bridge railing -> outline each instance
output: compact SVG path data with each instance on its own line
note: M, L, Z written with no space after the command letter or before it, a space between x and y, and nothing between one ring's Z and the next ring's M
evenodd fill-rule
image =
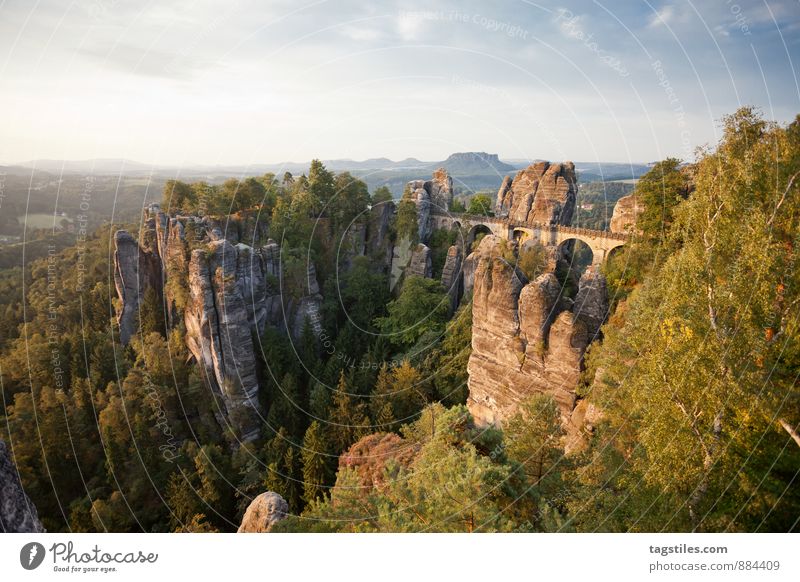
M464 213L453 213L445 215L454 219L485 223L501 224L511 228L524 228L569 234L582 235L588 237L614 239L614 240L629 241L633 239L632 234L615 232L608 230L597 230L579 227L533 222L514 221L504 217L494 217L482 215L475 215ZM441 216L444 213L434 213Z

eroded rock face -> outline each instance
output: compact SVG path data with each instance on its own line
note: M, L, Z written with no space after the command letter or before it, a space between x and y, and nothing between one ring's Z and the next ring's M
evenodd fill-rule
M544 162L537 162L518 172L513 180L509 182L509 178L504 179L497 196L496 207L496 214L519 222L535 222L549 224L570 225L575 210L577 187L577 179L573 162L554 163Z
M227 418L219 417L220 423L234 425L241 439L250 440L258 437L258 380L254 337L260 337L267 326L284 330L296 340L302 334L307 318L316 329L320 326L318 315L322 300L314 266L310 264L301 290L283 294L280 248L250 216L226 219L190 216L169 216L153 208L144 221L139 243L126 231L118 231L115 236L115 280L119 302L118 317L121 343L126 344L136 331L137 316L145 291L154 288L159 299L163 296L170 327L182 319L186 326L186 344L198 364L206 369L204 376L221 401L221 407ZM245 244L241 239L266 242L260 248Z
M5 443L0 439L0 531L7 533L41 533L45 531L40 521L35 507L24 491L20 482L17 470L11 458Z
M615 205L612 217L610 223L610 231L620 233L635 233L639 232L636 226L637 219L643 210L642 206L638 204L636 194L630 194L619 199Z
M452 177L450 177L446 169L442 168L438 168L434 172L430 181L426 182L426 189L430 192L431 202L434 205L435 211L443 212L447 212L453 199L453 188Z
M367 253L379 263L384 269L388 270L391 264L393 247L390 236L391 222L396 209L394 202L387 202L374 205L370 211L367 232Z
M114 273L116 291L122 307L117 312L117 321L119 326L121 343L125 346L136 331L138 311L147 288L160 289L160 281L161 269L160 264L150 251L145 248L140 248L137 242L128 232L121 230L116 233L115 238Z
M190 299L184 316L187 345L198 363L205 367L212 390L220 397L228 418L244 441L259 437L259 423L258 384L250 314L252 310L246 302L236 278L239 261L239 250L225 239L209 243L209 250L197 249L192 252L189 268L189 281Z
M288 514L288 503L283 497L276 493L269 491L257 496L249 505L244 515L240 526L236 533L267 533L271 530L273 525L279 521L286 518Z
M595 266L590 266L582 275L579 282L578 292L575 298L573 310L579 320L583 322L586 327L590 340L598 339L600 333L600 329L608 317L609 306L606 279Z
M561 287L554 274L546 273L530 283L522 273L495 252L496 245L490 236L486 238L471 256L476 263L473 287L473 311L472 352L468 363L469 383L468 407L479 425L499 424L512 415L521 401L537 392L552 395L558 404L565 420L569 418L576 401L575 391L583 366L583 355L591 339L586 324L598 325L592 316L599 315L599 310L589 309L589 305L601 305L599 295L605 292L605 285L593 276L586 278L583 295L584 310L576 314L572 310L572 301L561 298Z
M441 278L442 285L447 292L450 299L450 309L451 313L457 309L463 289L462 260L462 254L460 246L456 245L452 245L448 250Z
M432 265L431 252L430 248L423 244L418 244L412 252L406 273L407 275L416 276L427 278L431 278L432 274Z
M453 198L453 192L452 179L444 168L438 168L430 180L414 180L408 183L407 187L417 207L418 233L420 242L427 243L434 227L433 221L431 217L431 213L444 213L448 211Z

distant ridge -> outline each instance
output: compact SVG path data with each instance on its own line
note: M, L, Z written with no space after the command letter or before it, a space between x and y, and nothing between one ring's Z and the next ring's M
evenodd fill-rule
M497 154L491 154L484 152L462 152L450 155L441 165L447 169L449 173L457 175L460 174L468 175L485 174L489 173L496 174L503 174L516 171L518 168L500 161Z

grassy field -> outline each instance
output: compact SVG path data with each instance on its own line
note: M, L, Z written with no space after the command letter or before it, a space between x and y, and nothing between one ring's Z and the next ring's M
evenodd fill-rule
M62 220L67 217L56 216L46 213L32 213L25 216L19 216L17 217L20 224L26 223L28 228L38 229L51 228L54 226L59 227Z

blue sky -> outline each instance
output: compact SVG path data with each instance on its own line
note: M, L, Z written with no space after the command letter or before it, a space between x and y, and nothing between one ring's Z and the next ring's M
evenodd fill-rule
M690 159L694 148L717 141L720 117L744 104L759 106L766 117L786 123L800 112L800 5L799 1L543 2L288 1L250 2L84 0L63 2L12 0L0 4L0 163L42 158L71 159L123 157L156 164L242 164L332 158L409 157L436 161L455 151L489 151L502 157L618 161L650 161L671 155Z

